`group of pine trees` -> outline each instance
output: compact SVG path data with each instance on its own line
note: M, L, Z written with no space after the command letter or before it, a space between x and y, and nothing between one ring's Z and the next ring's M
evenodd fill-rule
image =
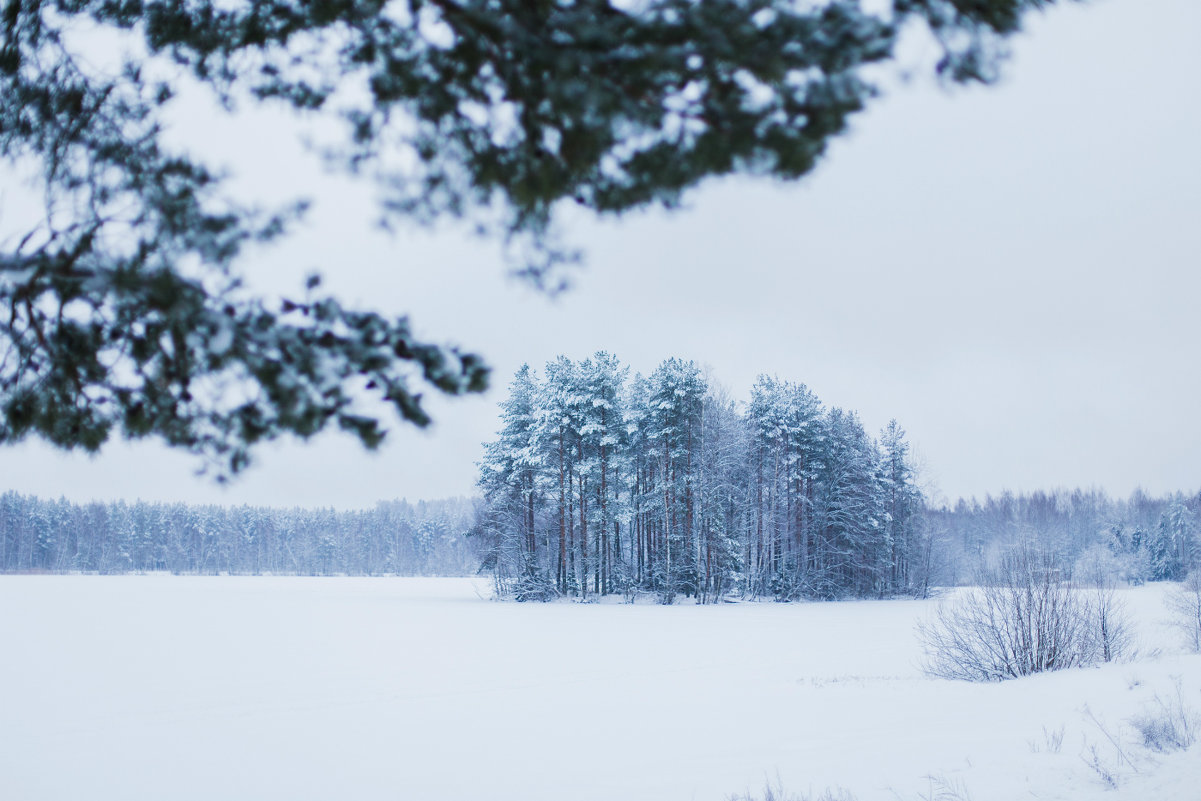
M185 574L409 575L465 575L475 572L479 560L467 535L474 519L474 502L466 499L411 503L400 501L381 503L369 510L283 509L243 506L232 507L136 502L74 504L66 500L45 500L5 491L0 497L0 572L83 572L114 573L164 571Z
M921 530L923 506L902 429L893 421L876 439L869 435L854 412L825 407L805 385L760 376L745 407L734 402L693 363L669 358L649 376L634 375L613 356L603 352L577 363L562 356L547 365L541 377L526 365L518 371L502 405L499 438L486 446L478 483L484 497L476 532L501 595L521 599L651 593L667 604L682 596L709 603L727 596L786 599L884 596L920 592L928 578L929 544Z

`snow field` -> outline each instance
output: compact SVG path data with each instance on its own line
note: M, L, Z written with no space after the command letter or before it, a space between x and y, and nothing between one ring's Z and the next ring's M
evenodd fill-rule
M641 605L515 604L486 601L488 583L462 579L187 577L153 576L0 576L0 800L37 801L44 799L437 799L441 801L715 801L777 781L796 794L843 786L860 801L906 801L930 795L939 779L977 801L1023 799L1201 799L1201 747L1160 755L1142 747L1129 719L1176 692L1201 713L1201 656L1180 654L1156 585L1123 591L1144 653L1134 662L982 686L923 677L914 626L935 602L902 601L807 604ZM1114 791L1088 763L1093 748L1118 783Z

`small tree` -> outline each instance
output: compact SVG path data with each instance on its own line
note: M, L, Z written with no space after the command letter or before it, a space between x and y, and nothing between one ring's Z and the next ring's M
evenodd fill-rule
M1193 570L1179 586L1170 590L1165 601L1173 616L1173 623L1185 636L1188 647L1195 652L1201 652L1201 570Z
M1091 635L1096 658L1107 663L1126 656L1132 648L1133 634L1126 612L1125 603L1117 594L1117 585L1122 566L1118 559L1105 546L1097 546L1085 552L1077 561L1075 575L1082 585L1090 588L1087 595L1088 615L1088 627Z
M1089 608L1084 598L1072 590L1066 570L1056 554L1022 542L1002 555L994 568L981 570L975 587L939 607L932 622L919 625L918 631L926 655L925 672L938 677L979 681L996 681L1078 666L1093 661L1095 651L1089 635Z

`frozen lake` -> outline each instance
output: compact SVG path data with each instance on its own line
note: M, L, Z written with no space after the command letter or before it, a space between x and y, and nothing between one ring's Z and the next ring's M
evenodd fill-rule
M777 779L797 794L843 786L861 801L915 799L931 790L930 775L967 788L972 799L1201 798L1201 749L1153 756L1133 743L1127 719L1171 691L1178 676L1186 699L1201 711L1201 656L1183 655L1165 624L1160 586L1125 591L1143 648L1163 650L1140 661L992 685L972 685L923 677L914 626L934 602L902 601L813 604L729 604L712 607L605 604L518 605L486 601L488 583L463 579L189 577L0 576L0 799L301 799L485 801L717 801ZM1130 764L1114 751L1122 783L1108 792L1082 757L1093 744L1109 748L1102 726L1118 737ZM1046 749L1046 732L1064 729L1061 750Z

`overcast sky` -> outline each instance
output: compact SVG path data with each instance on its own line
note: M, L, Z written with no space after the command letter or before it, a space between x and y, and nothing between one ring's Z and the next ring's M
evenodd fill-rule
M241 185L267 200L308 193L319 201L309 227L255 264L250 280L266 288L290 288L315 269L348 300L392 313L410 313L419 334L484 353L496 369L487 397L431 404L439 423L426 433L396 427L384 449L370 455L340 435L266 448L253 468L228 489L193 475L196 460L149 443L113 443L98 457L64 454L34 442L0 450L0 489L80 500L113 499L362 507L390 498L430 498L471 493L482 443L497 430L496 405L521 362L539 367L560 353L579 359L603 348L645 373L670 356L696 360L740 398L761 372L806 383L824 402L858 410L870 431L898 419L925 463L925 474L946 498L1042 488L1096 486L1123 496L1139 485L1154 493L1201 490L1201 46L1201 5L1193 0L1101 0L1056 9L1032 21L998 87L943 91L924 79L896 89L858 118L816 173L800 184L732 181L708 184L675 214L651 211L615 222L571 221L565 233L589 255L572 292L552 301L505 277L496 248L452 229L387 237L373 232L370 193L318 173L264 116L223 122L204 112L180 114L181 134L201 137L237 170Z

